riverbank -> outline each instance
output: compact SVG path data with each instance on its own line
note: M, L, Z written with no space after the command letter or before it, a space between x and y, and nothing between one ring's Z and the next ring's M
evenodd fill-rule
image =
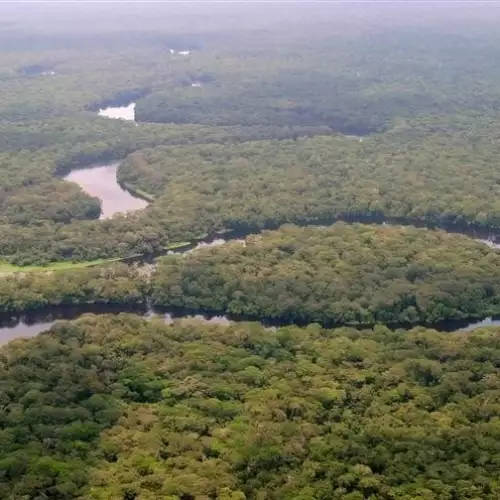
M264 230L279 229L280 225L272 225L262 230L248 225L241 225L231 229L227 228L217 231L212 234L201 234L191 240L174 242L166 246L163 251L153 254L138 254L122 258L99 259L81 262L56 262L47 266L17 266L7 263L0 263L0 273L5 274L68 271L109 265L120 262L148 262L157 257L167 254L186 254L200 248L221 245L227 242L239 241L252 234L261 234ZM72 171L64 178L76 182L90 194L101 196L101 199L111 205L111 209L103 213L103 218L108 217L119 211L129 211L131 200L153 201L155 197L125 184L120 184L117 179L118 161L107 164L90 166L86 168ZM349 224L360 223L375 226L414 226L464 235L485 243L494 248L500 247L491 240L495 233L495 229L481 228L465 225L452 225L445 227L437 225L431 221L405 218L385 218L375 214L370 216L348 215L329 218L296 221L299 227L325 227L335 222L341 221ZM63 307L82 308L86 312L96 312L95 308L110 307L117 307L120 312L131 312L129 308L142 308L152 299L149 290L145 295L113 303L114 299L105 297L81 301L72 299ZM421 321L401 323L391 321L383 322L392 328L412 328L417 324L450 331L473 327L477 323L484 321L486 314L465 315L457 319L436 323ZM277 319L265 314L230 314L221 317L228 321L259 321L271 327L293 324L305 325L311 322L294 315ZM174 311L166 308L181 318L197 316L201 318L208 318L221 314L221 310L199 307ZM320 323L326 327L334 327L346 325L361 328L371 327L378 322L338 322L322 319ZM21 308L24 314L28 311L42 311L49 305L50 309L60 307L57 299L52 306L42 300L35 307ZM33 326L39 324L41 329L50 322L45 320L31 324L18 322L30 326L30 332L38 329ZM115 197L118 192L120 197L126 191L123 203L117 203ZM151 274L148 270L147 281L151 282ZM141 314L158 314L149 310ZM85 312L76 313L77 317Z
M57 321L70 321L75 320L87 314L98 315L104 315L135 314L145 319L161 321L168 325L181 321L193 321L201 323L215 324L228 326L240 323L257 323L270 331L280 327L290 326L294 324L275 321L258 321L254 319L242 318L213 314L195 313L173 309L168 311L162 308L149 308L145 306L125 306L117 304L84 304L77 306L58 306L15 315L0 314L0 346L18 338L30 338L50 329ZM430 325L411 325L389 324L383 326L391 330L411 330L419 327L431 329L442 332L452 333L462 331L472 331L477 329L500 325L500 316L474 320L449 321ZM369 325L341 325L361 331L376 328L376 324Z
M119 166L119 162L113 162L108 164L95 165L80 169L73 170L63 178L66 181L74 182L80 186L86 193L101 200L101 210L100 219L107 219L118 213L125 213L145 209L148 205L148 201L138 196L137 192L132 193L117 182L117 171Z
M139 198L150 203L154 202L156 198L155 197L155 196L131 185L123 182L121 183L117 181L121 188L126 191L130 193L133 197Z
M215 235L202 241L177 243L168 252L183 258L172 258L150 265L144 265L144 256L130 257L134 265L115 264L92 267L83 272L51 273L39 276L35 273L5 278L0 289L0 314L10 337L12 328L20 325L22 336L43 330L52 318L72 319L88 312L97 314L131 312L147 316L170 316L178 318L221 318L227 322L259 322L268 327L292 325L304 326L313 323L329 328L347 326L364 330L381 323L392 329L410 329L419 325L443 331L455 331L483 325L485 318L500 313L498 281L500 254L464 236L407 227L338 224L330 227L307 227L287 226L242 240L229 233ZM219 249L202 253L201 248L220 245ZM200 250L200 255L192 256L191 252ZM25 334L23 324L30 327ZM232 247L223 247L228 240Z
M227 229L219 230L210 235L205 234L187 241L174 242L165 247L163 252L153 254L135 254L128 256L103 259L97 259L90 261L74 262L62 261L44 265L19 266L5 261L0 261L0 274L7 274L29 272L53 272L107 265L118 262L149 262L154 259L170 253L184 253L209 246L217 246L227 242L238 241L243 241L247 236L260 234L264 231L278 229L280 226L266 228L261 231L254 229L241 229L235 230ZM380 222L371 218L360 217L356 218L339 218L328 221L323 219L315 224L295 224L299 227L325 227L338 222L345 222L350 224L361 223L369 225L390 225L407 227L418 227L447 232L453 234L461 234L484 244L493 249L500 250L500 243L491 240L491 231L477 228L471 228L462 231L458 228L448 228L440 227L430 224L404 224L400 219L384 220Z

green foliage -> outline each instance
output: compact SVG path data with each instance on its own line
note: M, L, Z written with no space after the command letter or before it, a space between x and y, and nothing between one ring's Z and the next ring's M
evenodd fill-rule
M410 223L415 222L465 229L499 227L498 170L490 157L494 150L489 139L479 139L473 143L464 142L464 132L460 130L451 138L425 134L432 122L421 126L422 136L406 135L404 130L396 130L384 136L375 136L360 143L344 137L319 136L294 140L248 142L228 145L219 144L158 147L134 152L118 168L118 179L122 183L153 195L155 199L147 211L107 221L80 221L62 225L48 222L41 227L1 226L0 253L16 263L37 263L42 258L50 260L85 260L147 252L157 252L174 242L188 240L202 233L210 233L226 228L248 231L277 226L286 222L307 223L327 222L339 218L353 220L381 220L385 218ZM473 160L477 169L471 173L470 164Z
M68 186L64 183L56 180L34 186L21 188L4 195L0 202L1 217L0 222L25 225L41 223L39 221L51 221L57 223L68 223L73 220L84 219L94 219L99 217L101 209L101 203L99 199L89 197L75 184Z
M338 223L328 228L285 226L278 231L268 231L259 236L250 236L244 241L198 251L184 256L169 256L160 261L153 285L154 304L258 318L277 319L288 322L333 324L414 323L434 323L444 320L500 314L500 253L464 236L413 228Z
M0 313L8 313L39 309L51 306L68 305L101 304L145 305L149 294L149 287L147 274L142 270L123 264L113 264L102 267L64 270L56 272L52 271L14 274L3 276L0 282Z
M496 35L485 28L484 20L458 35L450 25L436 34L431 17L419 31L392 26L386 34L377 23L370 38L350 16L341 16L344 24L326 22L332 12L314 17L316 25L301 22L292 30L279 25L259 31L218 29L207 33L206 21L173 23L167 15L152 34L150 22L133 35L114 32L98 37L95 22L76 37L66 33L55 39L37 35L36 50L19 50L34 40L9 34L12 41L0 52L0 138L2 182L0 188L0 254L3 260L22 265L64 260L80 261L158 251L170 244L224 228L256 229L291 222L314 222L321 220L392 217L411 223L416 221L447 226L499 228L498 127L498 47ZM151 207L143 213L110 221L80 220L97 218L97 202L58 177L78 167L120 159L130 155L117 173L122 184L155 197ZM103 105L127 103L135 98L139 125L97 117L95 111ZM26 75L22 68L53 68L55 75ZM331 136L332 131L372 135L361 137ZM188 47L193 51L186 57L169 52ZM167 24L175 33L165 33Z
M492 8L482 17L477 6L411 15L404 9L377 5L376 22L368 25L370 6L267 7L266 16L247 3L232 7L169 7L101 6L87 10L82 1L64 14L65 6L34 5L17 17L3 4L0 26L0 260L22 265L73 262L162 251L202 235L233 229L245 232L291 223L311 224L338 219L380 221L385 218L464 229L500 227L498 122L499 70L498 16ZM491 500L499 499L500 330L448 335L425 329L392 332L381 326L362 332L349 329L325 330L316 325L268 330L257 324L233 324L225 328L186 322L166 327L162 321L122 315L59 324L34 340L14 342L0 350L0 498L10 500ZM286 228L240 245L164 260L153 285L156 302L301 321L348 322L429 321L498 312L498 254L465 238L409 229L334 226L331 230ZM121 265L112 268L1 277L0 310L11 312L57 304L105 303L144 304L151 294L148 277ZM98 221L99 202L60 178L73 169L121 159L118 180L136 193L146 193L152 202L145 211ZM127 104L136 99L138 124L98 118L95 111L107 105Z
M136 152L125 160L119 170L119 179L156 195L156 202L150 210L156 219L169 216L170 226L184 222L175 211L183 209L184 221L188 211L196 212L191 217L196 220L204 219L208 229L219 223L229 227L258 228L277 225L290 221L311 222L337 218L394 218L410 223L415 221L466 228L470 225L488 227L499 225L497 187L499 180L498 171L491 156L495 148L487 137L470 144L465 143L462 131L449 139L434 135L415 138L396 130L383 136L373 136L360 142L339 136L306 138L296 140L248 142L232 146L206 145L177 148L165 147ZM471 161L477 170L471 173Z
M235 324L223 327L186 321L169 326L129 315L95 317L88 315L75 322L62 322L33 340L14 342L1 350L1 459L0 492L2 498L54 498L94 500L211 498L220 500L267 499L381 499L496 500L500 494L498 422L500 384L497 374L500 332L496 328L469 333L443 334L422 328L393 332L381 327L361 332L349 329L325 330L313 325L306 328L288 327L270 331L256 324Z

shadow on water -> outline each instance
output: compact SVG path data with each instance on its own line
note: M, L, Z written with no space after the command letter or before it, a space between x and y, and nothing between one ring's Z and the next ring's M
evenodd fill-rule
M120 304L110 305L89 304L76 306L58 306L18 315L12 315L4 314L0 315L0 346L16 338L30 338L50 329L57 320L73 320L89 313L97 315L108 314L133 313L141 316L146 319L161 319L167 324L171 324L177 320L188 320L225 326L239 322L256 321L256 318L219 315L214 313L190 311L180 309L158 308L152 308L137 306L129 306ZM392 330L403 329L407 330L421 326L445 332L466 331L472 331L478 328L493 326L500 326L500 317L477 320L469 320L447 321L432 325L390 324L386 326ZM263 327L270 329L291 325L304 326L308 323L296 321L260 320ZM375 325L345 325L331 324L324 327L334 327L347 326L358 329L371 329Z
M15 338L32 337L48 329L58 320L71 320L76 319L85 313L100 314L117 314L125 312L129 312L144 315L148 312L147 307L126 307L122 305L107 305L89 304L90 305L68 306L58 306L50 307L31 312L19 314L0 314L0 345L6 343Z
M344 222L348 224L355 224L357 223L371 225L398 226L425 228L431 230L439 230L454 234L458 234L466 236L488 244L493 247L500 245L500 227L480 227L451 220L426 220L417 218L405 217L390 217L380 213L364 214L339 213L334 215L325 217L311 217L291 219L288 223L302 227L313 226L329 226L337 222ZM280 221L265 224L263 227L242 224L234 225L230 228L231 232L239 236L258 233L264 230L275 230L280 228L284 224Z
M410 330L414 328L420 327L437 330L443 332L470 331L480 328L494 326L500 326L500 316L476 319L476 318L453 320L445 320L435 323L383 323L349 324L330 321L323 322L289 316L288 318L272 318L258 317L246 315L229 315L221 316L219 312L211 310L199 310L154 306L152 310L155 314L168 316L174 319L191 318L201 319L205 321L215 318L220 318L229 323L254 322L258 322L265 327L270 328L276 328L288 326L295 326L304 327L313 323L321 324L323 328L337 328L346 327L361 330L371 329L378 324L382 324L392 330Z
M85 314L96 314L94 315L129 313L136 314L146 319L160 318L167 324L171 324L176 320L192 320L207 323L223 325L229 325L230 321L226 316L195 314L183 314L178 311L169 311L152 309L145 306L130 306L119 304L90 304L74 306L56 306L16 315L0 314L0 346L16 338L30 338L50 329L57 321L66 320L75 320Z

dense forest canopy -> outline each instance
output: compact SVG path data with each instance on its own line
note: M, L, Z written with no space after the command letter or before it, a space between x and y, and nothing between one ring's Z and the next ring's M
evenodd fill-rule
M285 222L303 222L356 216L397 217L407 222L418 220L440 225L499 227L497 126L499 85L497 33L489 28L497 9L457 8L429 10L421 6L363 6L359 5L264 7L270 15L260 15L258 5L200 6L191 3L184 6L138 5L122 10L115 5L50 7L42 26L34 12L5 7L5 20L0 35L11 41L0 50L0 91L1 201L0 258L19 264L41 264L61 260L80 261L145 252L158 252L166 246L223 228L271 228ZM99 213L96 201L57 178L73 169L129 156L118 173L124 186L156 196L148 211L104 223L94 220ZM96 117L96 109L111 104L125 104L135 100L138 125ZM78 18L82 19L75 31L57 20ZM197 183L198 175L211 182ZM55 197L44 196L49 188ZM188 48L188 56L178 54Z
M243 142L245 135L266 132L255 127L217 131L215 126L206 130L210 144L165 146L133 152L119 167L117 179L124 184L155 196L155 200L146 211L108 221L58 224L48 220L43 229L6 224L1 227L0 253L16 263L35 263L59 260L83 260L161 250L170 244L222 229L255 230L288 222L305 223L343 219L369 218L380 220L385 218L465 229L470 228L500 228L499 173L496 163L500 142L493 131L469 141L460 121L454 127L458 130L442 134L444 122L429 120L414 128L404 125L386 134L372 136L361 141L342 136L319 136L308 138ZM50 177L50 171L43 173L42 164L31 170L34 152L23 152L22 156L9 154L6 161L13 157L23 163L12 174L13 184L19 172L26 172L27 179ZM202 141L204 129L186 125L186 142ZM117 143L125 150L138 143L124 138ZM478 133L485 130L491 119L486 117L476 125ZM59 171L65 172L72 163L61 160ZM45 212L38 210L31 221L38 221ZM180 134L164 141L181 142ZM141 233L147 234L147 241L136 236ZM103 146L99 146L95 156L100 157ZM50 151L42 149L43 155L49 155ZM153 140L162 141L162 135ZM72 159L77 163L78 153Z
M336 220L405 223L465 231L499 231L500 8L491 4L425 4L421 2L216 3L194 2L78 2L0 3L0 312L9 315L56 306L106 304L145 309L152 304L311 324L272 328L244 322L216 326L183 320L167 326L161 318L142 319L136 315L92 316L58 324L35 339L15 341L0 349L0 498L14 500L499 500L500 329L444 334L430 329L388 330L389 322L421 323L499 313L499 253L470 238L423 229L338 223L331 227L295 227L331 223ZM146 209L98 221L102 203L63 177L72 170L119 160L119 185L151 202ZM162 258L155 268L113 262L113 258L155 256L209 236L256 232L278 228L219 248ZM135 104L135 123L97 116L100 108ZM385 323L366 330L324 328L317 323Z
M500 145L490 137L467 144L461 132L446 139L433 134L423 138L404 137L404 132L395 131L391 134L371 137L361 142L342 136L276 141L248 142L230 147L217 145L174 148L161 147L155 150L139 151L129 156L120 167L119 179L158 196L158 212L165 212L164 205L178 203L181 199L170 194L177 191L200 206L201 212L211 199L215 213L228 226L239 224L260 227L290 220L331 219L340 216L374 216L426 221L441 224L496 226L500 224L498 216L499 179L497 166L492 155Z
M259 236L250 236L245 241L201 250L185 256L168 256L160 261L153 283L153 299L156 304L193 310L303 323L341 324L352 323L436 323L444 320L500 314L500 253L464 236L423 229L338 223L328 228L285 226L278 231L269 231Z
M362 332L347 329L325 330L313 325L306 328L286 327L273 332L251 323L225 327L183 322L168 327L157 321L147 322L131 315L86 317L74 322L63 322L35 339L15 341L0 351L1 438L0 493L3 499L43 498L101 500L227 499L406 500L426 499L446 500L496 500L500 494L498 422L500 390L498 370L500 332L496 329L450 335L420 328L410 331L392 332L382 327Z
M27 272L4 276L0 285L0 314L37 310L52 306L102 304L141 306L152 305L158 309L182 313L226 314L233 318L252 318L281 323L301 323L317 322L326 325L351 324L365 325L377 323L410 325L417 323L431 324L500 315L500 254L495 250L466 236L409 227L336 223L330 227L308 227L284 226L278 231L269 231L219 246L197 249L190 253L179 253L158 259L155 264L134 264L99 262L87 269L62 268L54 272Z
M33 311L55 306L73 306L93 304L100 304L145 307L150 295L148 268L139 268L120 263L115 263L111 265L93 267L85 269L60 270L56 272L45 273L41 272L29 272L2 276L0 283L0 314L17 313L25 311Z

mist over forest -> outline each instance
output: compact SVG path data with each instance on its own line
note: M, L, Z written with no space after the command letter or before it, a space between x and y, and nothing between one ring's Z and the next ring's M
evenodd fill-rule
M488 2L278 2L73 2L0 2L0 498L9 500L499 500L500 496L500 163L500 5Z

